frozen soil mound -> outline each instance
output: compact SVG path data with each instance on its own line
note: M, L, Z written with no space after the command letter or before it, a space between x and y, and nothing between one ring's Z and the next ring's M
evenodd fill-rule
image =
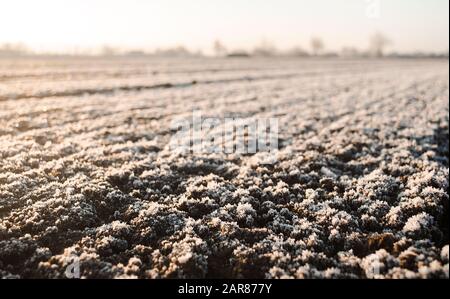
M82 278L449 278L449 194L448 61L355 61L197 60L166 63L119 59L111 61L32 61L0 62L0 278L65 278L67 269L76 262ZM275 118L279 120L279 147L274 164L264 164L264 154L245 155L218 153L191 154L177 151L168 146L172 136L171 121L177 117L190 118L194 109L202 111L205 117Z

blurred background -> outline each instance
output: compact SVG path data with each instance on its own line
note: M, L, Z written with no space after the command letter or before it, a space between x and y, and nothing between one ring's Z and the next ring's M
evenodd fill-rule
M193 1L177 0L68 0L64 1L50 0L2 0L0 6L0 56L50 55L163 56L317 56L345 57L390 56L448 56L449 42L449 2L445 0L347 0L343 1L327 0L248 0L244 1L198 0Z

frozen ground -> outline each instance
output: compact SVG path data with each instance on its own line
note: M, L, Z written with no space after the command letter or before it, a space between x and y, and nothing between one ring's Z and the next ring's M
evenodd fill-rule
M449 278L448 156L449 70L448 61L391 60L387 61L201 60L143 60L134 59L0 60L0 278L64 278L67 267L77 260L82 278L288 278ZM194 109L202 111L204 116L253 118L278 117L280 128L278 161L272 165L261 164L262 155L186 154L171 150L167 145L173 134L169 124L176 117L190 117Z

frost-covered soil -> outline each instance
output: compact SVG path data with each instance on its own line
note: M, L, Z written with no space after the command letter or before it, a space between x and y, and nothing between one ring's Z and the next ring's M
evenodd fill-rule
M64 278L67 267L78 257L82 277L93 278L449 278L448 152L449 74L447 61L390 60L384 61L256 60L178 60L104 59L0 60L0 278ZM277 117L280 123L279 150L276 163L268 165L262 163L264 155L188 154L171 150L167 145L173 134L169 124L176 117L190 118L194 109L202 111L204 116L254 118Z

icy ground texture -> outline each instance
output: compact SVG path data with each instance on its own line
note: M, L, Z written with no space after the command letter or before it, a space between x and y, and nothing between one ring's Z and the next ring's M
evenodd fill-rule
M447 61L370 61L208 60L144 61L137 59L93 60L45 60L0 61L0 276L6 278L65 278L66 267L79 257L81 278L225 278L449 278L448 152L449 74ZM278 117L280 124L280 148L275 165L262 165L262 155L184 154L171 151L167 145L171 137L170 122L176 117L190 117L193 109L200 109L204 116L255 118Z

